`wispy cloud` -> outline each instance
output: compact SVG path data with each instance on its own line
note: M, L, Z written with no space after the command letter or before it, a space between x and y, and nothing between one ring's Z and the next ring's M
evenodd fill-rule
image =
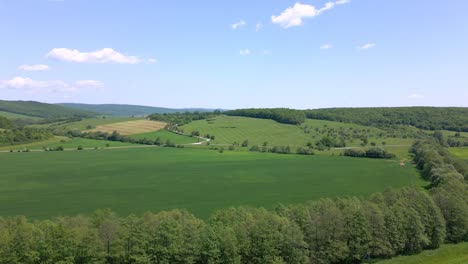
M40 64L31 65L23 64L24 65L20 65L18 68L25 71L48 71L50 69L48 65Z
M271 20L273 24L278 24L284 28L287 28L295 26L300 26L304 24L303 19L317 16L323 13L323 12L331 9L338 5L342 5L350 2L350 0L339 0L334 2L328 2L321 8L317 8L314 6L306 4L296 3L293 7L289 7L285 10L278 16L271 16Z
M263 24L259 22L259 23L256 24L256 32L258 32L262 30L263 28Z
M359 50L367 50L375 47L377 45L374 43L367 43L363 45L358 47Z
M231 25L232 29L234 29L234 30L247 25L247 24L244 20L240 20L240 21L235 23Z
M76 92L87 89L95 90L104 87L104 85L102 82L94 80L80 80L73 83L70 83L60 80L37 81L30 78L18 76L8 80L0 80L0 88L13 89L18 90L22 90L26 92Z
M239 53L241 55L250 55L251 53L251 51L250 50L246 48L247 49L241 49Z
M136 56L128 56L118 52L111 48L103 48L103 49L90 52L82 52L76 49L60 48L53 48L46 56L47 58L51 58L64 61L80 63L107 63L130 64L134 64L140 63L144 60Z
M413 99L421 99L425 97L423 94L415 93L410 95L409 94L408 98Z
M333 46L330 44L324 44L320 46L320 49L325 50L331 49Z
M147 62L150 63L156 63L157 61L158 60L154 58L151 58L147 59Z

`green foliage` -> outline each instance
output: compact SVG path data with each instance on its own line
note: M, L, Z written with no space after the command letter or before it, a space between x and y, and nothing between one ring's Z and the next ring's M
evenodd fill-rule
M442 130L463 131L468 132L468 108L446 107L390 107L386 108L333 108L327 109L305 110L307 118L318 119L342 122L353 123L370 126L385 127L396 125L409 125L428 130Z
M258 109L253 108L251 109L246 109L230 110L223 113L230 116L240 116L274 120L280 123L289 124L295 124L295 125L303 123L305 120L305 115L303 111L285 108Z
M375 158L378 159L389 159L394 158L397 156L394 154L390 153L384 149L375 147L373 147L366 150L360 149L356 149L350 148L343 151L343 156L358 157Z
M417 141L412 148L414 155L414 160L418 167L422 172L423 177L431 182L432 187L431 192L432 198L440 209L445 219L446 225L447 241L453 242L468 241L468 188L466 184L468 177L468 164L454 156L439 144L440 140Z
M0 131L0 145L13 145L22 144L30 142L45 140L49 138L53 137L53 134L47 130L30 128L22 128L20 129L13 129Z
M195 120L202 120L212 118L220 114L219 110L214 112L189 112L166 114L159 114L155 113L147 116L149 119L153 120L166 122L172 125L181 126Z
M13 126L10 120L5 117L1 116L0 117L0 128L7 129L9 129L13 127Z

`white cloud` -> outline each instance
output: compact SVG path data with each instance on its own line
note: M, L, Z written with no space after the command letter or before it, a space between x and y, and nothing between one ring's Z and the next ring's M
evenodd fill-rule
M40 64L32 65L22 64L24 65L20 65L18 68L25 71L47 71L49 70L49 66L48 65Z
M376 44L374 43L367 43L363 45L358 47L358 49L363 50L367 50L372 48L376 46Z
M80 80L75 82L71 84L61 80L37 81L30 78L21 77L17 76L9 80L0 80L0 88L6 88L10 89L23 90L27 92L77 92L81 90L88 89L95 90L103 87L104 85L102 82L94 80Z
M333 46L330 44L324 44L320 46L320 49L324 50L331 49Z
M104 86L104 85L102 82L94 80L80 80L75 82L75 86L79 88L86 88L84 89L91 88L100 88Z
M148 61L146 62L151 63L155 63L158 61L154 58L150 58L146 60Z
M339 0L334 2L327 2L323 7L318 9L314 6L306 4L296 3L293 7L289 7L285 10L278 16L271 16L272 23L278 24L284 28L287 28L295 26L299 26L303 25L303 19L317 16L324 12L324 11L329 10L333 8L337 5L345 4L351 2L348 0Z
M232 29L234 29L234 30L243 26L245 26L248 24L243 20L240 21L231 25Z
M257 23L256 26L256 32L258 32L262 30L263 28L263 24L261 23Z
M408 98L413 99L420 99L425 97L424 95L416 93L409 95Z
M81 52L76 49L58 48L54 48L45 56L48 58L52 58L56 59L70 62L85 63L107 63L130 64L136 64L144 61L140 58L135 56L127 56L114 50L111 48L105 48L100 50L89 52Z
M241 49L239 53L241 55L250 55L251 53L252 52L248 49Z

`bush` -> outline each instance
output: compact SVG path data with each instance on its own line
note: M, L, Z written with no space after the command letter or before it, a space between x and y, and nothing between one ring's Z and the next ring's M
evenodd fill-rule
M308 148L301 147L297 148L296 153L302 155L313 155L315 154L312 149Z
M83 150L83 147L81 145L77 147L77 150Z
M256 152L260 151L260 147L257 145L253 145L250 149L250 151Z

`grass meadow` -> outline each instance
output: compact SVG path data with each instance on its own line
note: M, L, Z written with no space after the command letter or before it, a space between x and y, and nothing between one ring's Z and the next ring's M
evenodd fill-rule
M80 138L72 138L56 136L47 140L24 144L5 146L0 146L0 151L19 150L27 149L32 150L41 150L45 147L50 148L54 148L60 146L64 147L66 149L77 149L79 145L85 148L103 148L108 146L113 147L119 147L135 145L131 143L111 141L103 140L99 140Z
M97 131L109 133L116 131L122 135L129 135L145 133L151 132L158 131L164 128L167 124L164 122L156 121L152 121L143 119L141 120L136 120L121 122L107 124L103 125L99 125L94 128L89 130L84 130L87 131L93 132Z
M377 264L464 264L468 263L468 243L454 244L456 245L449 244L443 245L439 248L435 250L430 250L424 251L418 255L408 256L402 256L391 259L385 261L377 262Z
M449 148L450 152L457 156L466 160L468 160L468 147L457 147L455 148Z
M176 144L188 144L195 143L199 141L199 139L193 137L182 135L176 134L163 129L163 130L139 134L135 134L130 136L131 138L142 139L147 138L145 139L155 140L159 137L160 138L162 143L165 143L167 139Z
M333 156L308 156L237 152L226 151L222 153L206 150L151 147L152 148L70 151L55 152L0 153L0 160L3 175L0 179L0 210L3 216L14 215L24 215L34 218L44 218L62 215L88 214L99 208L110 208L123 215L132 213L139 214L149 210L154 211L167 210L175 208L185 208L201 217L206 217L216 209L245 205L272 208L279 203L298 203L321 198L348 195L362 196L383 190L387 187L400 187L413 184L423 185L416 170L411 166L400 167L398 162L385 160L361 159Z

